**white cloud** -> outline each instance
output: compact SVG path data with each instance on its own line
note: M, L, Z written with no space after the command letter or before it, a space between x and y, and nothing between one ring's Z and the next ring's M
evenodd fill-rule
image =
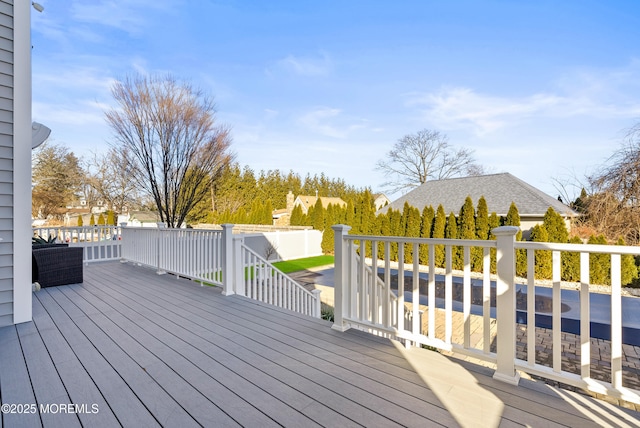
M407 105L420 107L422 117L439 127L450 129L469 128L478 136L483 136L508 127L516 127L533 118L565 118L583 116L599 118L637 118L640 114L640 103L638 99L638 80L640 76L640 63L634 60L629 66L622 69L603 71L575 71L558 80L556 91L539 92L527 96L513 97L481 93L467 87L455 87L443 88L436 92L421 94L409 94Z
M72 16L76 20L83 23L97 24L116 28L131 33L139 33L146 27L149 17L151 11L170 11L172 7L179 7L179 2L168 0L107 0L95 1L75 0L71 7Z
M319 107L301 116L297 121L305 126L310 130L315 133L334 138L343 139L347 137L353 132L367 127L367 121L363 119L358 119L343 117L340 109L325 107Z
M34 102L32 106L34 120L39 120L44 123L53 124L80 125L86 125L93 124L103 126L105 122L104 113L106 106L89 100L78 101L72 105L50 103Z
M293 74L308 77L326 76L330 74L333 68L332 61L325 52L318 57L298 57L293 55L289 55L285 58L278 61L276 66L279 68Z
M74 66L73 64L61 65L55 69L50 68L53 64L49 63L46 72L35 72L33 76L34 90L45 91L50 88L60 91L64 90L67 91L79 92L88 89L93 93L108 94L114 82L113 78L106 74L104 70L91 67ZM63 96L69 92L59 94Z
M263 110L265 119L272 119L276 118L279 114L279 111L277 110L266 108Z
M468 88L455 88L451 89L445 89L437 93L427 94L411 102L418 105L426 105L427 109L424 113L431 120L446 127L470 126L480 135L495 131L519 118L547 110L559 104L562 100L550 95L536 95L521 99L511 99L479 94Z

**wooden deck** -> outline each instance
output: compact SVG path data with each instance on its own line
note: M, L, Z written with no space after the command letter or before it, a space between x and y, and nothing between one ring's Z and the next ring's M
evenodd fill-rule
M0 329L0 400L4 405L0 427L65 427L238 426L257 427L280 426L302 427L393 426L638 426L640 414L582 395L523 380L518 388L491 379L491 370L421 349L407 350L393 342L355 331L341 333L330 329L331 323L298 315L235 296L225 297L216 289L130 265L112 262L85 266L84 284L48 288L34 293L33 322ZM6 413L8 403L17 412L22 404L35 413Z

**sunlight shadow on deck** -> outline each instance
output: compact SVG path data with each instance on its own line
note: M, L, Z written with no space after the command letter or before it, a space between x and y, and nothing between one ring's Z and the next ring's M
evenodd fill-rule
M633 417L614 405L603 401L590 401L583 395L566 391L560 389L554 388L553 391L558 397L573 407L589 419L601 426L626 426L630 427L637 426L638 420ZM621 420L629 421L629 425L622 425Z
M461 426L478 426L480 420L483 427L496 427L500 425L501 419L505 406L502 400L496 396L489 390L480 385L473 374L469 373L466 369L440 353L428 351L418 348L406 349L400 342L392 341L394 345L423 381L434 393L449 412Z

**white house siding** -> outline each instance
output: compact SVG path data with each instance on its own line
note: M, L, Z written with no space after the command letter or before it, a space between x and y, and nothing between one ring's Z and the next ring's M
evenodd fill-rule
M0 238L3 238L0 242L0 326L13 324L13 261L12 228L13 210L12 206L13 200L13 104L12 96L13 76L13 9L12 2L6 1L0 1Z

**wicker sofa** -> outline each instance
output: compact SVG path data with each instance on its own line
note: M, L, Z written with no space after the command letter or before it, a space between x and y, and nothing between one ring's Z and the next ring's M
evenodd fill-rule
M66 244L42 244L32 246L32 282L38 282L41 287L46 287L70 284L83 283L83 249L80 247L70 247Z

